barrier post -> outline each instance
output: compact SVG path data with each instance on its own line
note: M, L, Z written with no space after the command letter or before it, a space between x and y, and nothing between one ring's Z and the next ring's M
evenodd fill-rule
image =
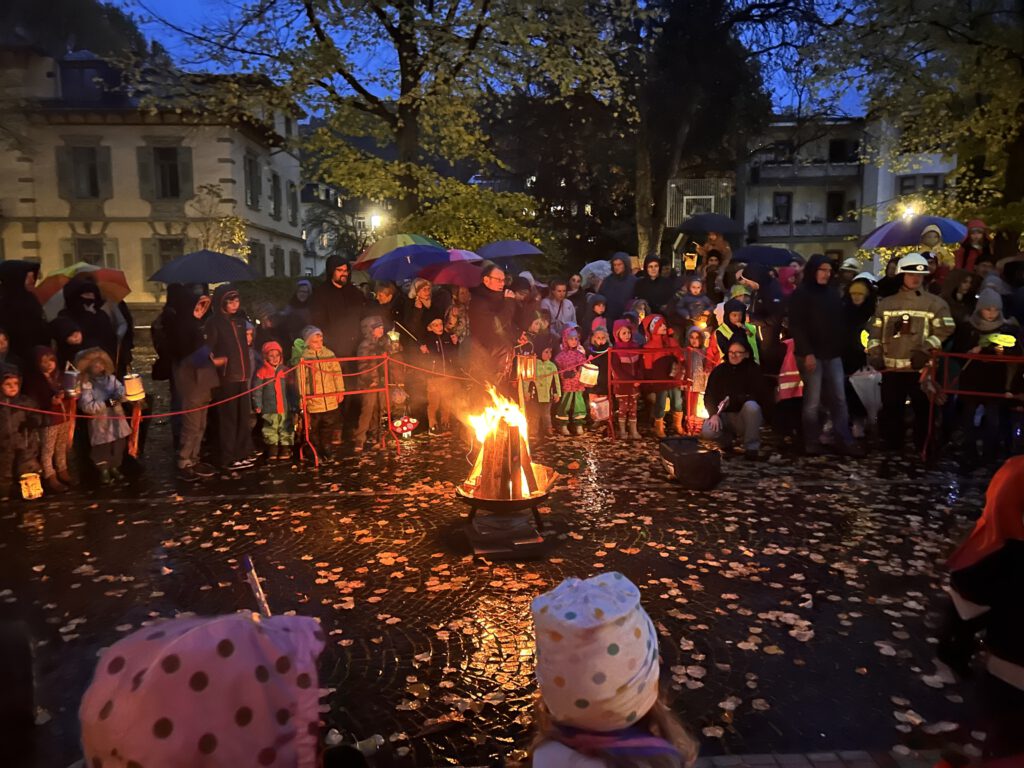
M391 358L390 352L385 354L383 363L384 373L384 394L386 411L387 427L386 432L382 432L381 437L382 443L386 448L386 434L390 434L395 442L397 456L401 456L401 448L399 439L394 435L393 428L393 421L390 397L390 377L389 373Z
M609 422L609 426L608 431L610 439L614 441L617 438L613 424L615 420L615 402L613 398L613 373L612 356L615 354L613 346L609 346L608 350L606 350L608 371L607 379L608 383Z
M314 468L319 467L319 455L309 436L310 421L307 403L309 395L304 392L305 383L304 371L305 361L300 358L297 370L300 377L299 385L300 397L300 401L303 414L305 448L310 450L314 459ZM300 449L300 458L302 452Z

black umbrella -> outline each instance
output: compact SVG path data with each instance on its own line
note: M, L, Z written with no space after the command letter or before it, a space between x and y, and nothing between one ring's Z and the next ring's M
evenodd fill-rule
M760 264L770 267L781 267L789 265L793 260L804 261L803 257L793 251L784 248L761 245L750 245L739 249L733 252L732 261L743 262L751 264Z
M682 232L688 233L693 232L716 232L722 234L739 234L745 232L745 227L740 223L721 214L713 213L702 213L690 217L681 223L678 228Z
M245 262L238 258L218 252L205 249L181 256L166 264L149 278L150 281L168 283L218 283L255 280L261 278Z

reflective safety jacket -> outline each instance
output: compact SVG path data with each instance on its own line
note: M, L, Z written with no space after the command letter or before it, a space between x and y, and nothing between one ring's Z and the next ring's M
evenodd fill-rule
M955 331L955 322L945 301L939 297L924 290L901 290L896 294L881 299L869 324L869 337L866 349L869 363L877 369L920 369L925 365L933 350L940 349L943 342Z

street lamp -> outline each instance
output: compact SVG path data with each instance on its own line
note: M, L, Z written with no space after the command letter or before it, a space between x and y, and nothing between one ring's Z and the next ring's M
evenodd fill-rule
M371 231L375 231L381 227L384 221L384 216L378 212L373 212L370 216L370 221Z

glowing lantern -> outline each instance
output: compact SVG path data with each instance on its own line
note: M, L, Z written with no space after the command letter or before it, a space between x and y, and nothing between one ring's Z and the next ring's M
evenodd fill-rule
M536 381L536 366L537 358L535 353L531 352L517 355L516 358L518 378L522 381Z

